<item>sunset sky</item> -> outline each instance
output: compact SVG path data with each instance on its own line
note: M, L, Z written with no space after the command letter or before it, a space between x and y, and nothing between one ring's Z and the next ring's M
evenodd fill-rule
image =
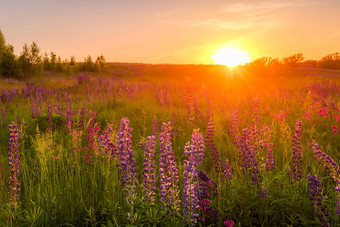
M56 1L36 0L30 1L22 0L8 1L0 2L0 29L4 34L7 42L14 46L16 54L20 53L25 42L29 44L34 40L42 50L48 52L53 51L64 59L74 55L78 61L82 61L88 54L94 57L103 54L107 61L116 62L167 63L184 63L207 64L213 63L211 58L220 48L229 47L240 49L249 53L252 60L260 56L284 57L300 52L308 59L317 59L334 52L340 52L340 0L274 0L258 1L232 0L228 1L216 0L187 0L177 1L143 0L89 1L85 0L79 1L62 0Z

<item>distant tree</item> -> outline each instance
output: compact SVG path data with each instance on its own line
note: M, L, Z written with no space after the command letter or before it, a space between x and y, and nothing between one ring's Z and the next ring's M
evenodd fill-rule
M273 58L269 57L267 62L267 66L272 67L280 67L282 66L282 62L277 58Z
M30 53L28 45L25 43L23 47L23 49L20 55L18 60L21 71L23 73L23 77L26 78L31 74L32 68L30 61Z
M323 68L334 69L340 69L340 53L336 52L328 55L327 55L320 60L317 65L317 67Z
M5 38L1 30L0 31L0 60L2 55L6 50Z
M259 68L267 66L268 60L270 58L266 57L260 57L262 58L258 58L249 63L248 65L254 67L259 67Z
M2 57L4 54L6 50L5 39L3 34L1 30L0 31L0 63L1 65ZM1 72L0 75L1 77Z
M51 70L52 68L50 60L48 55L45 51L43 59L43 69L46 70Z
M56 71L58 72L62 72L63 70L63 64L60 56L58 56L56 63Z
M20 74L19 71L18 63L16 57L14 53L14 49L12 45L8 45L2 54L0 65L0 74L5 77L10 78L16 78L18 79Z
M92 71L95 72L100 72L101 70L101 65L99 61L97 59L95 63Z
M50 60L52 69L55 69L56 65L57 58L55 53L54 52L50 52Z
M98 64L99 62L101 68L103 68L105 63L105 59L102 53L101 55L97 57L96 61L98 61Z
M71 56L70 61L70 65L73 65L71 66L75 65L76 62L75 57L76 56Z
M88 71L93 71L94 65L92 59L93 58L89 55L88 55L85 62L85 70Z
M296 54L295 54L291 56L283 58L283 62L285 66L295 66L299 63L300 63L305 59L302 53L298 53Z
M305 60L307 61L303 61L301 64L305 67L311 68L315 68L317 66L318 62L319 61L313 60Z

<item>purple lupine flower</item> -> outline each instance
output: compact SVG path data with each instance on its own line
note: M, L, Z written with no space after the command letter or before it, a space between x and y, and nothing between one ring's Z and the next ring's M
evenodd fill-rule
M165 93L163 89L162 88L160 95L160 103L162 108L164 109L165 107Z
M173 131L173 135L175 138L178 132L177 117L176 113L174 111L172 114L172 126L174 130Z
M10 168L11 168L11 174L9 183L10 191L10 197L9 195L10 202L16 206L20 206L20 183L18 178L20 174L20 170L19 151L19 144L18 140L19 136L19 129L18 131L17 126L15 123L11 122L9 126L10 135L9 136L8 160Z
M103 134L99 136L98 140L100 145L104 151L105 152L101 154L106 158L110 158L113 159L119 155L118 153L118 149L117 147L111 139L110 137L110 133L112 132L114 127L113 124L109 124L106 131L105 129L102 133Z
M229 159L226 159L225 162L223 170L224 176L225 176L227 181L231 180L232 178L232 172L231 165Z
M268 143L267 146L266 163L266 171L274 171L274 156L272 151L273 149L273 143Z
M154 204L156 187L155 186L156 182L155 167L155 162L154 157L155 153L156 137L154 136L148 136L146 142L146 143L143 162L144 169L143 170L143 187L144 201L146 201L152 204Z
M153 135L156 139L158 135L158 129L159 131L157 117L154 115L153 121L152 126L153 124L152 131L152 137Z
M6 110L5 106L3 106L2 111L2 125L5 130L6 128L6 123L5 118L6 114Z
M185 156L187 156L188 160L184 160L184 167L185 169L183 175L183 200L184 214L186 217L186 221L190 223L196 223L197 221L199 205L197 175L198 177L198 167L202 164L204 153L204 143L202 133L199 132L199 130L194 130L192 134L191 144L187 141L184 151Z
M80 117L79 126L81 130L84 126L85 112L85 105L83 100L83 104L81 108L80 115Z
M259 197L267 198L265 190L261 185L262 183L262 179L259 168L257 162L255 158L255 153L254 148L250 143L249 139L251 133L248 128L246 128L242 130L242 135L239 143L240 147L239 158L239 162L243 170L244 174L249 171L251 171L251 176L252 184L257 186L259 190Z
M319 145L313 140L312 139L311 150L315 155L315 158L320 162L322 161L324 166L329 173L330 175L339 186L340 184L340 168L338 164L328 155L321 151L321 149L319 149Z
M239 135L238 130L239 118L239 114L237 110L233 110L231 113L231 119L229 128L230 128L229 130L232 137L233 141L236 146L237 149L238 147Z
M336 210L336 215L338 215L339 217L340 213L340 182L338 182L338 184L335 188L336 193L337 191L337 195Z
M308 174L307 176L309 184L310 192L310 196L309 198L311 202L310 204L314 212L314 213L318 218L322 224L322 226L328 226L332 225L333 221L326 209L327 208L322 205L322 186L320 180L315 174L312 176Z
M193 93L191 80L190 76L187 81L187 92L186 99L187 97L186 107L188 115L189 120L192 121L193 103L192 98L193 100Z
M324 166L329 173L330 175L336 183L337 185L335 188L336 193L337 195L336 214L336 215L340 215L340 168L338 164L328 155L321 151L321 149L319 149L319 145L313 140L312 139L311 150L315 155L315 158L320 162L322 161Z
M302 128L302 124L301 121L297 121L295 125L295 132L292 139L292 148L293 146L292 152L293 156L292 157L292 168L290 171L291 180L296 182L301 180L303 176L302 161L301 139Z
M120 129L117 135L117 139L118 147L120 158L120 173L123 190L127 202L131 203L135 200L137 195L136 192L136 185L137 181L135 167L135 161L133 157L133 153L131 149L131 137L132 137L131 133L132 129L129 125L130 121L126 117L121 120Z
M217 187L216 183L211 180L208 176L207 174L200 170L198 171L199 189L199 206L200 214L198 220L205 223L205 224L209 224L208 218L212 220L210 221L213 223L217 223L221 216L218 210L214 209L211 205L211 204L213 197L217 195Z
M160 137L160 162L159 166L160 176L160 200L163 204L161 205L165 208L171 209L177 211L179 208L180 203L179 199L178 174L177 165L175 161L174 152L173 154L170 138L171 140L171 123L170 122L164 123L162 125Z
M206 137L205 141L207 146L211 153L215 170L218 175L221 173L222 169L222 163L220 154L213 140L214 138L214 126L212 121L210 120L208 120L208 124Z
M48 113L46 123L46 128L49 130L51 130L52 127L51 127L52 111L52 106L51 101L49 101L48 108Z
M251 167L251 163L250 158L249 156L251 152L249 144L249 134L248 129L244 129L242 130L242 134L239 138L239 140L237 143L239 147L239 160L238 158L239 165L244 175Z
M198 108L197 98L193 99L193 110L195 114L196 119L204 119L204 117L200 110Z

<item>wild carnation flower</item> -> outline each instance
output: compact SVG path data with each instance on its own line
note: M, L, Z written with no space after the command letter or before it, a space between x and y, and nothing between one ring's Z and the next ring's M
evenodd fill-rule
M18 178L20 174L20 170L19 151L19 145L18 141L19 137L19 130L17 129L17 125L12 122L9 126L10 133L9 138L8 158L10 169L11 167L11 174L9 183L10 191L10 197L9 195L10 202L16 206L20 206L20 183Z
M133 157L133 153L131 149L131 134L132 128L128 126L130 122L127 118L123 118L120 125L120 129L117 135L117 139L118 147L120 158L120 170L121 182L123 187L123 191L125 195L125 199L130 203L133 203L137 196L136 191L136 185L137 181L135 169L135 161Z
M146 143L143 162L144 169L143 170L143 187L144 201L146 201L152 204L154 203L155 197L155 192L156 188L155 185L156 181L155 168L155 162L154 157L155 153L156 137L154 136L148 136L146 142Z
M336 133L338 132L338 127L335 125L333 125L332 128L333 132Z
M161 205L165 208L177 211L179 208L180 203L179 198L178 175L177 165L175 161L174 152L173 154L170 138L171 140L171 126L170 122L164 123L162 125L160 137L160 162L159 166L160 166L159 170L160 174L160 200L163 204Z

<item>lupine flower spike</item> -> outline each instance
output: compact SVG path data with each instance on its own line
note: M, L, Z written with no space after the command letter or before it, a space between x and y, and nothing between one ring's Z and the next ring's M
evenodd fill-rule
M19 135L19 130L17 129L17 125L12 122L9 126L10 133L9 138L8 159L9 165L11 169L11 174L9 184L10 190L10 194L9 198L11 203L16 206L20 206L20 183L18 178L20 174L20 170L19 151L19 141L18 143Z

